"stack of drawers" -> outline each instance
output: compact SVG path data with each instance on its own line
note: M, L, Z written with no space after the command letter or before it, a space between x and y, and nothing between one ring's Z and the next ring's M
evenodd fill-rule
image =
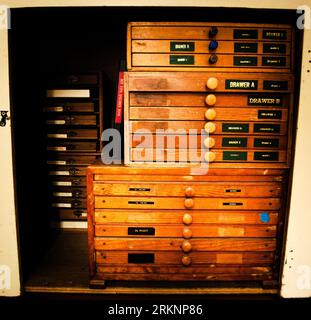
M49 179L50 203L51 207L50 210L54 219L59 220L84 220L87 218L86 209L86 167L95 161L97 155L100 151L100 133L102 130L102 120L101 78L100 74L94 73L89 74L67 75L57 75L49 77L49 82L46 87L46 96L43 107L46 132L46 152L47 156L46 160Z

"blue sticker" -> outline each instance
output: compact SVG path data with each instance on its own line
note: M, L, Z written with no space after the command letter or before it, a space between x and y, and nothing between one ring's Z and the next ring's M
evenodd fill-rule
M268 212L264 212L260 213L260 221L264 223L266 223L270 222L270 217Z

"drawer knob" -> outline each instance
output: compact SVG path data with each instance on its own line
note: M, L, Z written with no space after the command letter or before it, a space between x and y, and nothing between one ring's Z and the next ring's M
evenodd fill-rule
M209 31L209 37L213 38L214 37L218 34L218 28L216 26L212 26Z
M187 266L191 265L192 261L190 257L185 255L186 256L183 256L181 260L183 265L186 266Z
M193 197L195 193L193 188L191 187L187 187L185 191L185 195L188 197Z
M190 225L192 223L193 219L191 215L187 213L185 215L184 213L183 219L183 223L186 225Z
M184 205L187 209L189 209L193 208L194 204L194 200L191 198L187 198L186 200L185 198Z
M217 40L214 40L210 41L208 49L211 51L216 50L218 46L218 42Z
M183 240L182 247L183 252L186 252L187 253L191 251L192 250L192 246L190 242L186 240L184 242Z
M217 63L218 59L218 56L216 54L212 54L209 58L209 60L208 60L210 64L214 64Z
M204 127L204 129L207 133L211 133L215 132L216 128L216 125L212 122L207 122Z
M210 77L207 81L206 85L208 89L209 89L213 90L217 88L218 84L218 82L217 78L214 77Z
M212 106L216 104L216 100L217 100L215 95L214 94L210 94L206 96L205 101L207 105Z
M213 162L215 160L216 156L217 155L213 152L206 152L204 156L206 162Z
M183 237L186 239L190 239L192 236L192 231L188 228L184 228L183 231Z
M207 148L211 148L215 146L215 139L211 137L209 137L205 139L204 142L204 146Z
M216 113L215 109L211 108L207 110L206 110L205 114L205 118L208 120L213 120L215 119L217 114Z

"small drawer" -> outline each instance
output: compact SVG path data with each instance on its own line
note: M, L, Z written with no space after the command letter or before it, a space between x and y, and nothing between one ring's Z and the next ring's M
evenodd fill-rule
M96 155L88 155L72 154L68 155L68 153L57 153L53 152L48 154L46 163L49 165L89 165L93 163L96 159Z
M80 166L49 166L48 175L51 176L85 176L86 174L86 167Z
M86 177L84 176L70 176L62 175L64 176L56 175L50 175L49 178L49 184L55 187L86 187Z
M69 208L52 208L51 211L52 218L55 220L80 220L84 221L87 220L87 211L86 209L76 208L77 209Z
M89 142L61 141L51 141L51 139L48 143L47 148L46 146L47 151L52 151L71 152L96 152L98 149L97 142Z
M81 112L79 113L88 112L95 112L95 106L94 102L63 102L58 102L50 103L42 109L44 110L42 111L49 113L57 113L76 112Z
M63 139L74 140L78 139L80 140L89 139L98 139L98 130L96 129L77 129L73 128L69 129L64 129L56 128L58 129L49 128L47 133L46 136L47 138L56 139Z
M57 198L64 198L73 199L86 198L87 196L86 188L82 188L64 187L53 187L53 190L52 188L51 193L52 197Z
M46 119L45 123L48 125L59 126L82 125L91 125L95 126L98 123L96 115L56 115L54 116L50 116Z
M65 197L53 197L53 199L51 201L51 207L54 208L70 208L72 209L77 208L82 208L86 210L86 199L81 198L79 199L73 199Z

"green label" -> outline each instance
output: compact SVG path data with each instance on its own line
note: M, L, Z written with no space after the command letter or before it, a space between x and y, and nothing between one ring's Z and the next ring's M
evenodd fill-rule
M263 83L263 89L266 90L280 90L280 91L284 90L288 90L288 81L278 81L268 80L264 80Z
M263 161L278 161L279 157L279 153L277 152L256 152L258 151L254 152L254 160Z
M274 40L272 39L279 40L286 40L287 38L287 31L285 30L263 30L263 39L269 39Z
M282 57L271 56L267 57L262 57L262 66L286 66L286 57Z
M275 148L279 147L279 139L261 138L255 138L254 141L254 147L261 148Z
M223 123L222 126L222 132L237 132L248 133L249 131L249 124L233 123Z
M258 30L253 29L249 30L245 29L234 29L233 32L234 33L233 35L234 39L258 39Z
M258 62L257 57L238 56L234 56L234 66L257 66Z
M195 43L193 42L170 42L170 51L174 51L187 52L194 51L195 49Z
M243 161L247 160L247 152L228 151L227 151L223 151L223 160L239 161Z
M194 63L194 56L190 55L170 55L170 59L169 63L171 64L184 65L193 65Z
M248 98L248 105L261 106L281 106L282 104L282 97L280 96L261 95L260 95L249 95Z
M257 133L280 133L280 125L278 124L254 124L254 132Z
M222 141L222 146L225 147L247 147L247 138L237 138L231 137L233 138L223 138Z
M281 53L285 54L286 52L286 46L285 44L273 43L264 43L263 46L263 53Z
M258 119L281 119L282 117L282 111L278 110L272 110L274 111L266 110L258 110Z
M237 90L257 90L258 86L258 81L256 80L240 80L230 79L226 79L225 83L225 87L226 89Z
M237 42L235 43L234 44L234 52L239 53L257 53L258 49L258 44L256 43L249 43Z

